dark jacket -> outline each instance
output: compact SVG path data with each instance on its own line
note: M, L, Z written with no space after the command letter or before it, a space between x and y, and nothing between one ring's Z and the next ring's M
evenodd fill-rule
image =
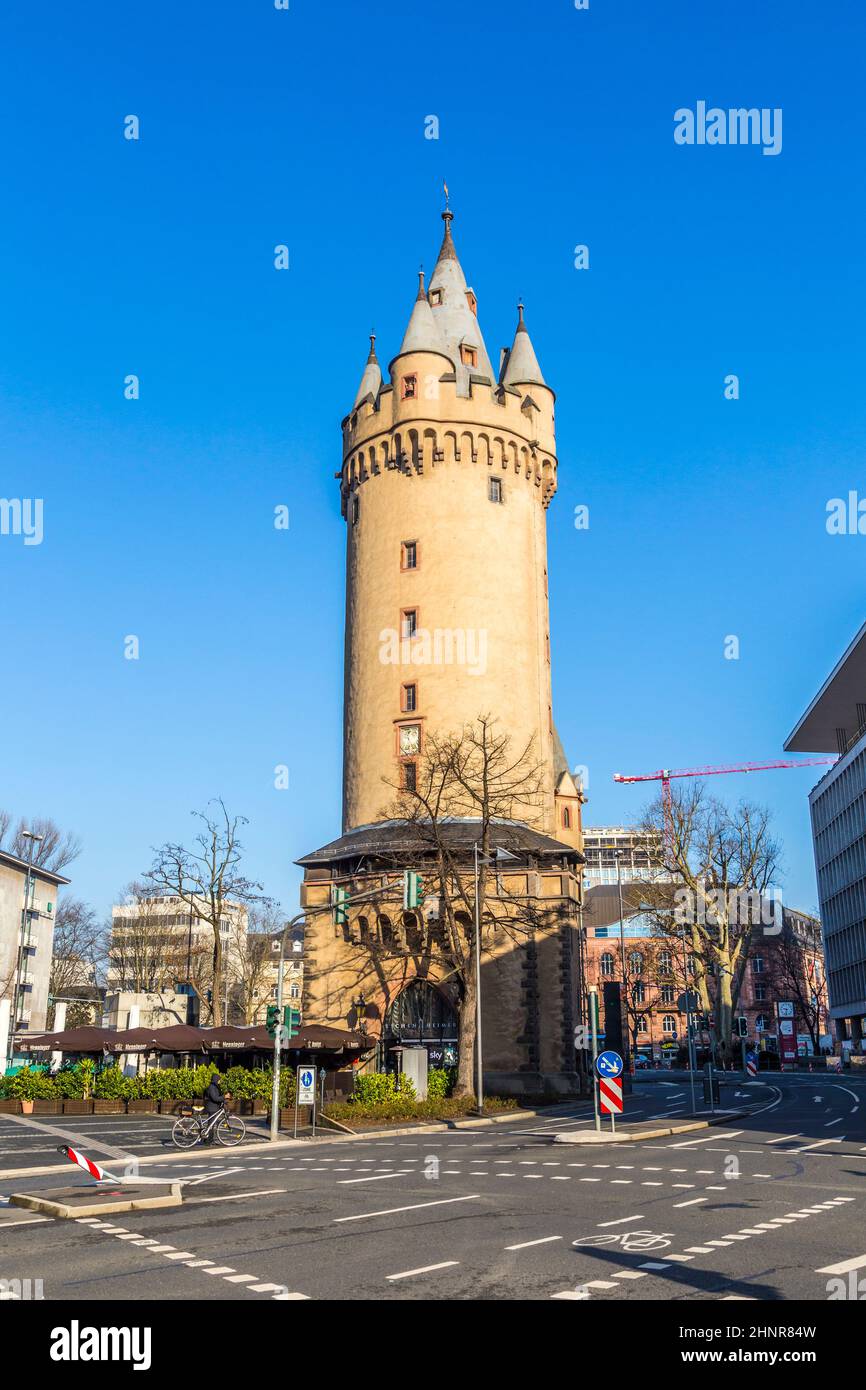
M212 1077L204 1097L205 1110L208 1115L212 1115L218 1112L224 1106L224 1099L219 1075L215 1073Z

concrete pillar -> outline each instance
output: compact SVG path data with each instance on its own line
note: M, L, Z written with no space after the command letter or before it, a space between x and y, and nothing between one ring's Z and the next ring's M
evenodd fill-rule
M0 1002L0 1075L5 1075L7 1069L11 1062L11 1058L7 1053L9 1031L11 1019L11 1001L4 997Z
M59 1001L55 1003L54 1026L52 1031L57 1032L63 1031L66 1025L67 1003ZM50 1066L52 1072L58 1071L62 1063L63 1056L62 1051L55 1051L51 1053Z
M861 1016L851 1018L850 1036L854 1045L853 1051L857 1052L862 1052L863 1032L863 1020Z

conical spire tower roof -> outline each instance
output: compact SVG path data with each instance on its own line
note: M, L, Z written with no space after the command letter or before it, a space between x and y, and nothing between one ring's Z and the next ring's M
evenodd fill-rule
M518 306L519 318L513 344L507 360L501 383L506 386L529 385L546 385L524 320L524 310L521 302Z
M353 407L357 407L366 397L371 396L375 399L378 395L382 382L382 375L375 351L375 333L370 333L370 350Z
M437 262L430 280L428 298L434 319L447 354L456 369L458 395L469 395L469 380L472 375L487 378L492 386L496 379L492 369L477 317L470 305L467 295L467 284L458 258L451 231L452 212L448 209L441 214L446 226Z
M424 288L424 274L422 269L419 273L419 288L406 331L398 355L411 352L434 352L444 356L448 355Z

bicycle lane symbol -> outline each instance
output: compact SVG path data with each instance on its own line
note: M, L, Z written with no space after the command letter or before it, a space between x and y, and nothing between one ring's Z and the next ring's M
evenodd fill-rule
M654 1233L643 1229L624 1233L586 1236L572 1242L572 1247L576 1249L585 1249L617 1247L628 1253L645 1253L669 1248L674 1233Z

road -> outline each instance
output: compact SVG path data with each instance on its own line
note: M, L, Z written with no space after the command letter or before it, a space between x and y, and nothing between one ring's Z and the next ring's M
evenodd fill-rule
M592 1146L552 1144L552 1131L587 1126L587 1106L559 1116L428 1134L319 1141L274 1149L258 1138L238 1149L178 1156L165 1148L170 1121L159 1117L61 1117L33 1121L0 1117L0 1193L88 1182L70 1167L68 1173L27 1177L3 1175L56 1161L57 1129L74 1134L80 1148L112 1167L106 1148L145 1158L141 1173L185 1180L182 1208L63 1223L0 1204L0 1279L41 1279L46 1300L259 1299L669 1301L828 1299L828 1280L866 1278L866 1080L845 1076L780 1076L743 1088L733 1102L751 1113L708 1129L646 1142ZM628 1107L633 1116L684 1113L688 1088L656 1081L638 1085Z

